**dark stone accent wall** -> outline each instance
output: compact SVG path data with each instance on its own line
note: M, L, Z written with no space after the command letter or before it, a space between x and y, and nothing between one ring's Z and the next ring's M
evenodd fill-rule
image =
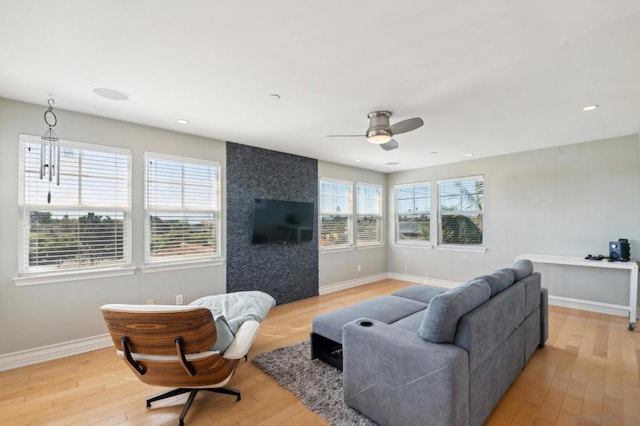
M318 191L317 160L304 157L228 142L226 146L227 160L226 166L227 222L227 292L254 290L264 291L274 297L278 305L318 295L318 230L317 219ZM313 202L316 208L312 241L285 245L252 244L254 199L266 199L308 202Z

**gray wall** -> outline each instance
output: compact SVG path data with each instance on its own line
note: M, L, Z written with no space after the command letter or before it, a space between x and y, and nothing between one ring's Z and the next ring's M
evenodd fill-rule
M130 276L26 286L16 286L12 278L18 274L18 229L18 135L22 133L40 135L46 130L42 116L46 107L0 99L0 230L1 246L0 267L0 355L104 334L106 330L99 309L104 303L144 303L149 299L155 299L155 303L175 303L176 294L183 294L185 303L203 295L225 293L225 265L175 271L148 273L137 272ZM132 172L132 223L133 265L142 266L144 255L144 190L144 151L150 151L218 161L225 168L225 146L223 142L56 109L58 120L56 132L60 138L77 141L131 148L133 157Z
M323 162L318 163L318 176L387 185L389 219L392 213L393 184L480 174L484 174L486 185L486 253L454 252L435 249L429 250L394 246L388 220L386 247L319 253L319 288L387 272L460 281L511 263L516 255L528 252L573 255L606 253L608 240L625 237L630 239L632 257L640 259L640 152L638 135L478 160L387 175ZM18 272L18 133L41 135L45 129L42 117L45 107L0 99L0 239L0 355L101 335L106 332L98 308L105 303L142 303L152 298L158 303L174 303L176 294L183 294L186 303L204 295L223 293L226 289L226 265L134 275L130 276L17 287L12 280ZM133 264L140 266L143 261L143 198L144 151L150 151L219 161L223 167L222 204L223 225L222 236L223 249L226 241L226 148L223 142L56 109L59 120L56 132L65 139L131 148L133 152ZM583 270L548 267L543 269L545 284L554 294L570 297L592 297L615 303L626 304L627 276L623 273L587 273Z
M385 246L331 250L320 250L320 275L319 279L320 291L328 285L366 278L366 277L387 272L386 245ZM382 173L319 161L318 166L318 172L319 178L328 178L339 179L353 182L354 186L358 182L382 185L384 192L386 187L386 175ZM383 235L386 235L386 222L383 226ZM357 265L361 265L361 271L357 270ZM387 206L383 201L383 209Z
M313 241L293 244L252 244L252 218L255 199L265 199L306 202L313 202L318 207L318 160L227 142L227 251L228 255L227 270L227 291L260 290L272 295L279 304L315 296L318 292L318 247L317 212L314 219Z
M456 281L464 281L480 274L511 264L515 256L526 253L584 256L588 254L608 254L608 242L620 238L629 238L632 258L640 258L640 143L638 135L623 137L527 152L391 174L388 178L388 198L393 201L393 185L429 180L435 188L435 180L481 174L485 177L485 219L484 226L486 253L448 251L440 249L419 249L390 245L388 249L388 272ZM628 304L628 274L608 271L581 270L573 268L538 266L541 271L548 271L543 279L551 294L573 298L590 297L604 302ZM389 218L393 214L390 201Z

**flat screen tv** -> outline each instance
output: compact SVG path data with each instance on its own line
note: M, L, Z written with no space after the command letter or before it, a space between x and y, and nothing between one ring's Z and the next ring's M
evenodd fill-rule
M310 202L298 202L277 200L255 199L255 204L253 220L253 234L252 238L253 244L281 244L305 242L313 240L314 211L314 203Z

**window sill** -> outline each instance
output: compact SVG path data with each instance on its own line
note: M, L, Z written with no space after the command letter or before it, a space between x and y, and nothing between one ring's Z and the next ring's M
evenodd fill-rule
M474 246L452 245L441 245L436 247L435 246L436 250L449 251L463 252L467 252L486 253L487 249L485 246Z
M419 243L402 242L398 243L394 243L393 246L399 248L409 248L424 249L428 249L430 250L434 248L433 244L429 242Z
M136 267L131 266L97 269L82 271L73 271L53 273L25 274L14 277L13 280L16 286L38 285L85 280L90 279L134 275Z
M147 264L139 267L140 273L151 273L171 271L207 267L224 265L225 261L224 257L223 258L210 259L186 262L187 261L177 262L171 262L151 264Z
M374 243L370 244L365 244L357 245L356 248L358 250L365 250L370 249L383 248L385 247L385 243Z
M324 254L335 253L351 251L355 250L355 246L351 245L347 246L339 246L321 247L319 251L320 254Z

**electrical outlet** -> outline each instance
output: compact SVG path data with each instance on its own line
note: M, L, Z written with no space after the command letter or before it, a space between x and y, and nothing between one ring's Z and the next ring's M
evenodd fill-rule
M183 305L184 301L183 300L183 295L181 294L177 295L176 296L176 305Z
M146 302L146 304L151 305L153 305L155 303L153 298L149 299L147 299Z
M362 269L360 264L358 264L357 267L357 272L361 272Z

